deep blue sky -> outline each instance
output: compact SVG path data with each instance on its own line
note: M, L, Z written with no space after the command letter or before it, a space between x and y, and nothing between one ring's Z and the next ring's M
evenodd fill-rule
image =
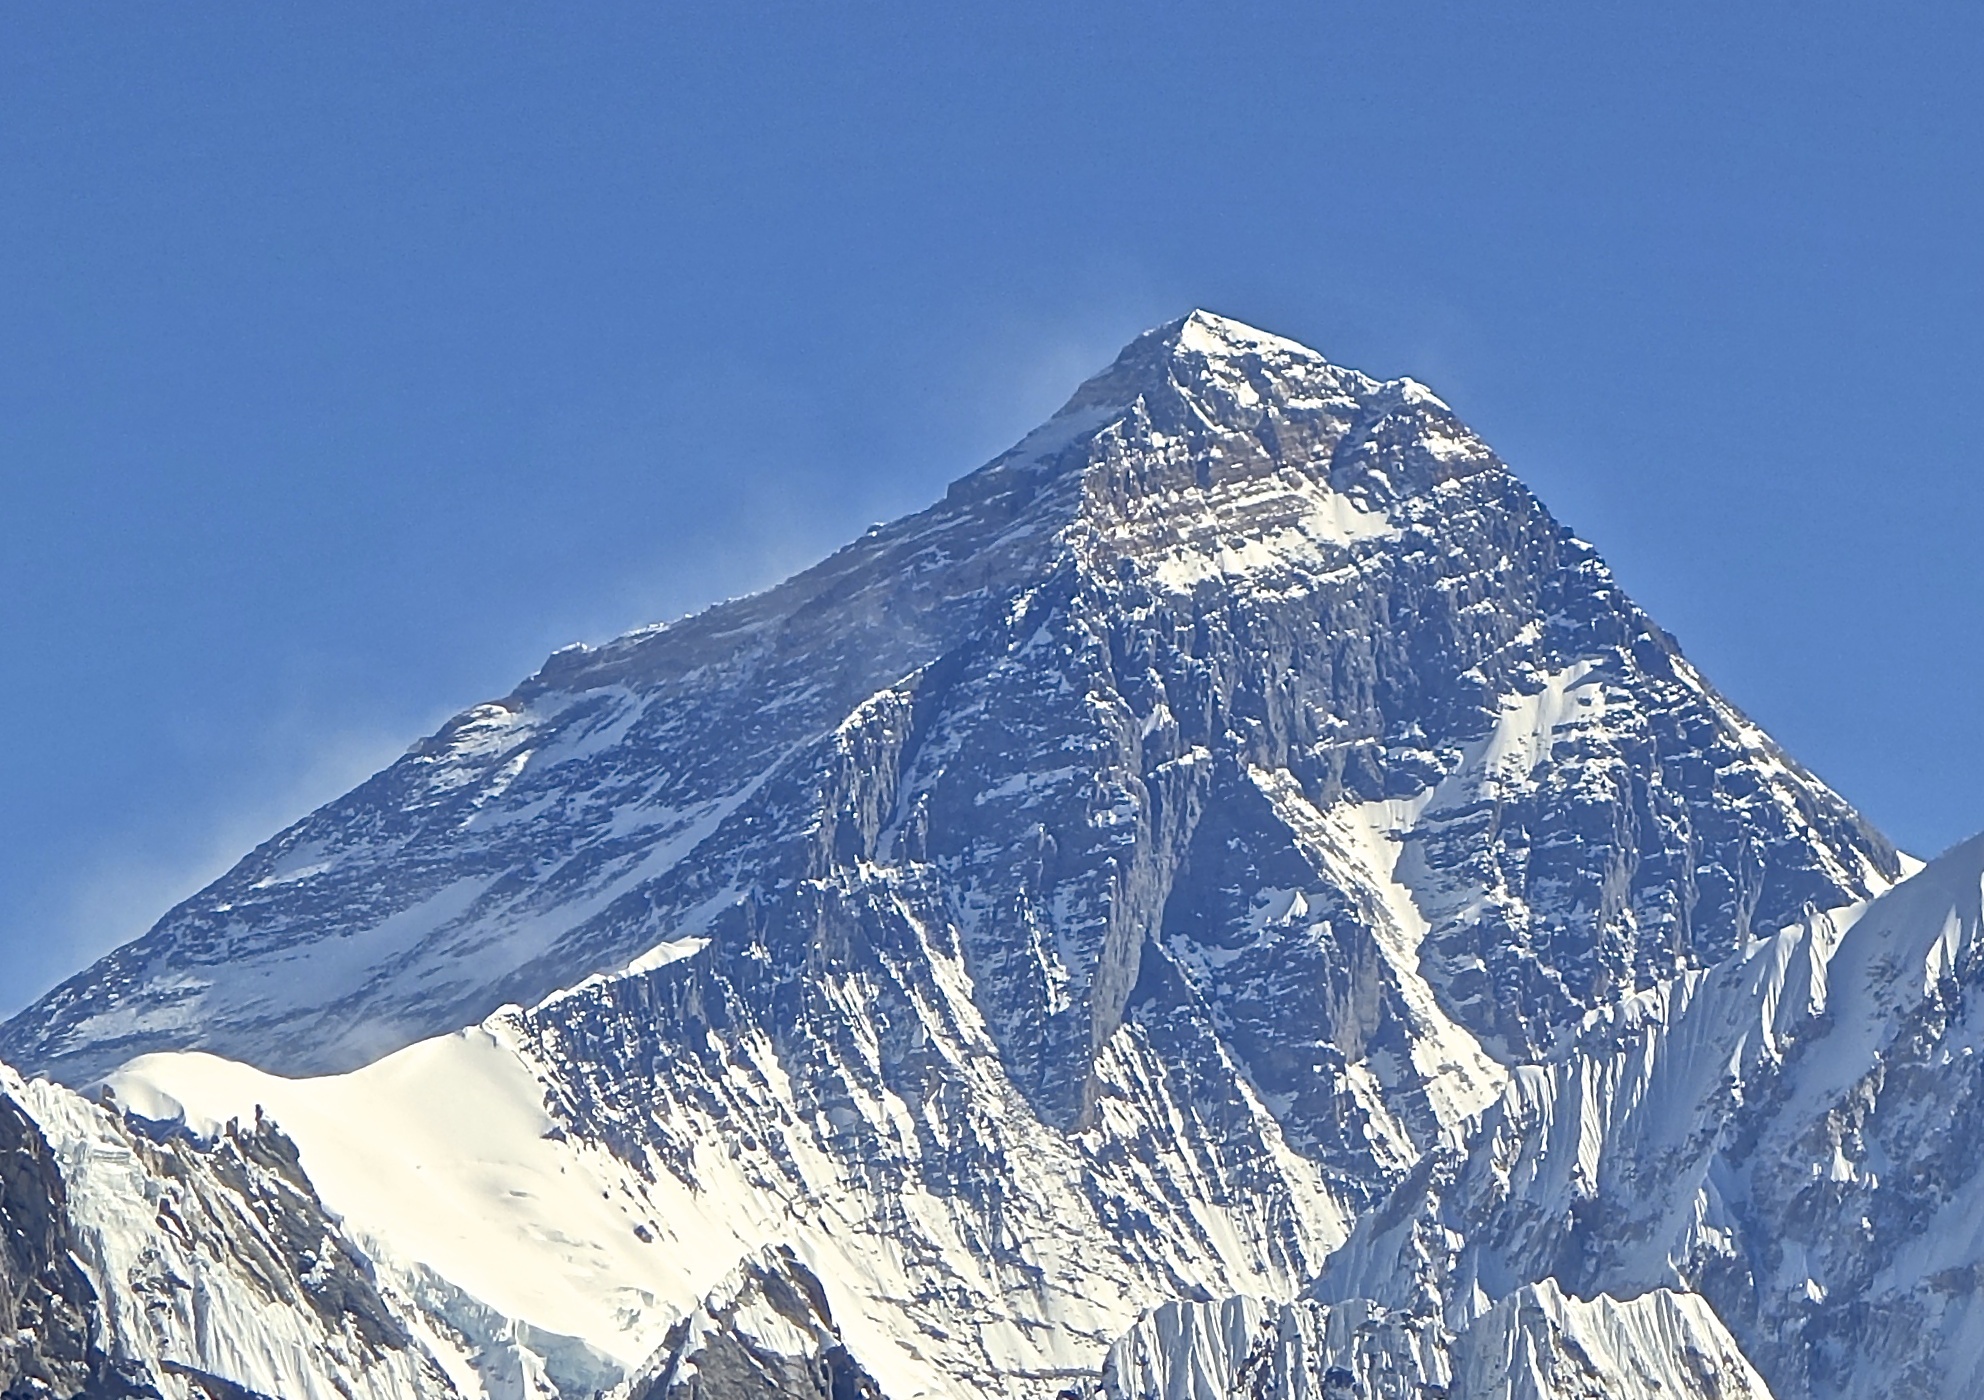
M920 506L1045 414L1135 331L1200 304L1303 339L1348 365L1428 380L1582 533L1725 690L1905 845L1926 855L1984 824L1984 609L1977 440L1984 337L1984 8L1973 4L1085 5L643 5L11 6L0 19L0 986L7 1010L149 921L274 828L361 777L458 706L506 691L558 643L603 635L773 581L877 520Z

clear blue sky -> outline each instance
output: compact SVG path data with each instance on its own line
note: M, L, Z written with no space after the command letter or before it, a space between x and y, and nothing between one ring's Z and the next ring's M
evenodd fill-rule
M1135 331L1200 304L1303 339L1348 365L1430 381L1582 532L1720 685L1905 845L1927 855L1984 824L1984 605L1977 436L1984 332L1984 8L1973 4L1083 5L258 5L12 5L0 21L0 1010L124 939L274 828L361 777L458 706L506 691L549 651L768 583L879 519L917 507L1042 417Z

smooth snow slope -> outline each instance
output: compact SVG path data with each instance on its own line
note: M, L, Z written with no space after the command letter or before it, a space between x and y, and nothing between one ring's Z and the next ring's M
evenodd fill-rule
M202 1053L142 1057L107 1081L121 1104L147 1119L178 1122L207 1137L230 1119L252 1122L261 1109L298 1143L303 1164L326 1204L376 1250L429 1268L501 1312L547 1331L582 1337L632 1369L659 1345L673 1311L687 1309L754 1242L736 1233L744 1221L733 1204L706 1201L659 1208L632 1194L626 1164L559 1135L544 1105L544 1091L498 1023L415 1045L353 1074L295 1081ZM656 1215L666 1216L666 1245L644 1242L634 1231Z

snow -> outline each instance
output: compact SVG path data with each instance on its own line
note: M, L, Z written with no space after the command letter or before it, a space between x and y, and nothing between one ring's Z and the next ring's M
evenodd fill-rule
M1284 576L1319 575L1334 567L1343 551L1374 542L1399 538L1400 528L1387 514L1362 507L1348 496L1304 475L1288 473L1189 492L1154 521L1131 521L1123 528L1140 541L1140 564L1159 585L1183 594L1210 582L1249 583Z
M1445 1394L1456 1400L1634 1400L1770 1400L1769 1390L1715 1315L1698 1297L1663 1290L1629 1300L1572 1298L1548 1281L1516 1292L1455 1334L1430 1317L1391 1310L1357 1298L1330 1305L1280 1305L1242 1296L1211 1302L1173 1302L1153 1311L1110 1351L1101 1387L1106 1400L1335 1400L1344 1395L1391 1396Z
M507 1012L475 1030L428 1040L350 1074L292 1081L195 1051L142 1056L109 1079L113 1093L138 1114L205 1132L260 1105L293 1139L326 1204L380 1251L381 1266L406 1287L425 1269L525 1328L577 1337L631 1371L743 1255L788 1242L824 1282L843 1336L893 1400L982 1393L959 1374L1015 1376L1091 1365L1152 1289L1085 1213L1082 1175L1125 1156L1111 1138L1137 1135L1158 1149L1133 1160L1145 1183L1122 1182L1123 1201L1150 1190L1186 1208L1196 1246L1166 1230L1144 1247L1164 1250L1163 1276L1263 1277L1260 1262L1272 1247L1247 1207L1187 1143L1148 1135L1153 1112L1181 1119L1146 1058L1104 1053L1098 1075L1126 1084L1084 1146L1004 1111L980 1127L945 1121L890 1094L857 1096L848 1112L803 1114L769 1044L750 1038L727 1058L734 1078L710 1089L730 1106L722 1120L677 1119L695 1150L687 1174L644 1172L566 1133L545 1107L546 1086ZM1009 1217L1030 1263L1020 1275L991 1256L954 1204L913 1179L887 1203L871 1200L827 1144L862 1125L904 1157L922 1153L924 1136L991 1130L1008 1139ZM1263 1105L1253 1104L1269 1156L1303 1195L1304 1260L1316 1259L1342 1236L1343 1213L1311 1165L1285 1146ZM965 1040L934 1045L972 1075L1000 1074L961 967L937 955L948 1005L921 1012L929 1026L958 1025ZM950 1284L982 1298L976 1322L944 1341L916 1317L932 1260ZM560 1001L610 996L610 978L560 996ZM873 1020L851 982L846 1015L858 1025ZM741 1135L755 1137L776 1153L739 1152ZM689 1109L689 1098L658 1107L666 1121ZM979 1102L997 1106L1011 1091L986 1087ZM1300 1275L1288 1269L1280 1286L1291 1292ZM878 1233L875 1210L895 1221Z
M700 937L690 937L663 942L630 962L623 971L625 976L641 976L692 956L708 947L709 939Z
M210 965L186 984L206 987L235 1005L270 1013L332 1001L365 985L381 966L460 918L492 883L488 877L468 876L447 883L427 898L366 927L357 928L307 946L284 950L271 957ZM116 1018L110 1016L91 1026L93 1034L110 1034Z
M239 1186L199 1161L152 1150L96 1104L46 1080L23 1081L10 1069L0 1065L0 1091L22 1106L40 1127L62 1172L77 1259L104 1306L97 1342L121 1361L139 1363L159 1379L169 1400L196 1400L206 1395L159 1366L162 1361L224 1375L260 1394L288 1400L415 1400L440 1394L439 1378L414 1351L392 1348L372 1357L347 1334L329 1331L275 1262L275 1242L248 1212Z
M1405 854L1403 837L1421 802L1341 803L1323 812L1308 801L1290 774L1254 769L1252 779L1323 869L1333 874L1338 888L1374 897L1370 923L1384 949L1413 1025L1412 1059L1442 1127L1453 1129L1497 1099L1507 1074L1473 1035L1446 1014L1420 966L1419 947L1429 925L1413 891L1397 877Z
M1181 350L1214 358L1224 358L1239 354L1268 355L1321 365L1323 356L1299 343L1201 309L1193 311L1183 321L1177 334L1177 345Z
M1759 1269L1757 1292L1737 1292L1740 1323L1783 1357L1801 1328L1828 1327L1845 1342L1827 1394L1880 1395L1901 1366L1920 1378L1969 1376L1984 1359L1984 1316L1948 1287L1984 1262L1984 1177L1970 1152L1949 1153L1944 1135L1970 1118L1968 1080L1984 1046L1984 1016L1960 989L1984 961L1984 836L1956 848L1876 900L1820 912L1741 949L1712 970L1686 973L1589 1014L1577 1037L1546 1063L1519 1068L1459 1166L1415 1184L1357 1227L1318 1285L1326 1297L1434 1295L1460 1320L1479 1312L1465 1292L1483 1279L1503 1290L1560 1269L1565 1248L1579 1250L1582 1285L1627 1293L1686 1284L1734 1256ZM1579 1239L1574 1222L1598 1202L1609 1225L1601 1237Z
M1471 460L1489 455L1486 446L1470 434L1433 432L1425 435L1421 440L1423 448L1438 461L1444 463Z
M695 1212L671 1221L681 1254L640 1241L633 1229L647 1214L626 1189L626 1168L604 1155L549 1135L555 1124L544 1108L544 1086L531 1075L495 1020L483 1027L419 1043L351 1074L293 1081L197 1051L139 1057L107 1081L119 1100L149 1119L183 1121L208 1136L229 1117L249 1121L259 1105L298 1143L304 1165L325 1202L365 1237L388 1243L393 1255L431 1269L502 1313L587 1341L633 1367L657 1346L671 1314L654 1306L661 1300L684 1310L743 1248L732 1233Z

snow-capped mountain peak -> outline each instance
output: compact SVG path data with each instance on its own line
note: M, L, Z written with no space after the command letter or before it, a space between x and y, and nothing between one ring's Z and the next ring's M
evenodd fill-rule
M1481 440L1422 385L1346 371L1296 343L1200 311L1136 339L1053 419L919 513L880 527L776 588L594 647L563 649L506 697L468 709L369 782L265 842L218 882L0 1029L0 1053L76 1085L98 1080L172 1142L205 1141L267 1107L412 1338L391 1384L523 1395L646 1385L755 1364L802 1384L876 1386L893 1399L1086 1386L1106 1346L1167 1298L1296 1297L1347 1237L1366 1254L1372 1207L1399 1201L1537 1077L1537 1063L1623 1006L1674 998L1802 916L1879 897L1902 872L1892 847L1718 694ZM1722 1347L1690 1298L1607 1314L1537 1294L1497 1314L1539 1355L1593 1333ZM1475 1323L1372 1288L1371 1295L1457 1357ZM749 1316L804 1354L773 1365ZM104 1113L47 1086L63 1113Z

